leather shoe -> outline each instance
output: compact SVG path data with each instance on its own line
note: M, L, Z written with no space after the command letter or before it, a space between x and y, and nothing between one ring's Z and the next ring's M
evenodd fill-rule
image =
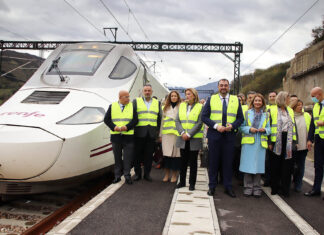
M121 181L121 178L119 176L117 179L116 177L113 181L113 184L115 184Z
M235 192L231 189L226 189L225 192L226 194L233 198L237 197L236 196Z
M194 191L195 190L195 186L194 185L190 185L189 188L190 191Z
M129 177L125 178L125 180L126 184L130 184L129 185L133 184L133 182L131 178Z
M310 191L303 194L306 196L311 196L309 197L314 196L320 196L321 194L321 192L317 192L313 190Z
M185 187L185 184L181 183L178 183L176 187L176 188L180 188Z
M137 181L141 180L141 176L140 175L135 175L134 180L135 181Z
M153 180L149 175L145 175L147 176L144 176L144 179L147 181L152 182Z
M209 188L208 193L207 191L207 195L212 196L214 196L215 192L215 188Z

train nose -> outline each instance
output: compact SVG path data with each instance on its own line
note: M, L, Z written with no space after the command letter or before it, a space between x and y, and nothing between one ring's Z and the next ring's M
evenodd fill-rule
M15 126L10 126L0 125L0 177L3 179L26 179L38 176L46 171L54 164L58 157L62 148L63 140L56 136L50 133L38 128Z

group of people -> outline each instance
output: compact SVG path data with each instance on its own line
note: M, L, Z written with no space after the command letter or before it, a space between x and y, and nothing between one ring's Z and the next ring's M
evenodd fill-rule
M208 144L208 164L209 186L208 195L213 196L218 183L220 172L226 195L236 197L232 183L233 171L240 172L244 187L244 196L260 197L262 193L261 186L261 175L265 175L265 185L271 185L271 195L280 194L284 196L289 196L292 179L294 184L294 190L300 193L304 172L306 155L315 142L314 164L315 168L315 178L312 190L304 194L308 196L321 195L321 186L323 178L324 154L324 112L322 108L324 104L324 94L322 89L318 87L312 88L311 95L314 105L312 116L304 111L302 101L295 96L291 96L286 92L270 92L267 106L263 94L248 92L247 104L245 104L245 97L242 93L237 96L229 94L230 86L228 79L221 79L218 83L218 93L213 95L205 102L200 102L197 91L193 88L185 89L185 100L182 101L177 91L171 91L164 100L162 105L158 100L152 97L153 91L151 85L147 84L143 86L143 96L137 98L131 103L128 91L120 91L118 101L110 105L104 120L111 130L111 139L115 161L115 176L114 183L119 182L124 174L126 184L133 184L129 170L134 166L135 174L134 180L137 181L143 178L148 181L153 181L150 175L156 142L161 142L165 175L163 181L178 182L178 172L180 176L177 188L185 187L187 168L190 167L189 182L189 190L195 190L198 155L205 137ZM239 164L233 164L237 158ZM241 145L236 145L238 138ZM207 135L203 136L206 129Z

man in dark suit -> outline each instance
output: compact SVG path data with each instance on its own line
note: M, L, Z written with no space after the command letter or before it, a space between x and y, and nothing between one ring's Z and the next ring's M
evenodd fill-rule
M129 102L130 100L128 91L119 91L119 101L112 103L109 107L104 119L105 124L111 129L111 139L115 162L114 170L115 176L113 183L117 183L121 180L122 170L127 184L132 184L130 172L132 165L133 158L134 152L134 128L138 121L136 110L132 103Z
M308 137L307 147L309 151L311 150L313 141L315 143L314 152L314 162L315 174L314 183L311 191L304 193L305 196L321 196L321 187L323 178L324 164L324 93L321 87L316 87L311 90L311 96L314 103L313 112L310 126L309 130Z
M223 182L225 189L225 193L232 197L236 197L232 187L232 169L234 156L235 134L234 130L236 130L244 121L241 105L237 97L233 95L229 95L229 81L226 79L221 79L218 83L219 94L212 95L210 99L208 99L204 107L202 115L202 121L208 126L207 139L208 137L209 159L209 190L207 194L211 196L214 195L217 182L218 171L220 162L222 163L223 175Z
M136 173L134 180L137 181L142 178L142 174L141 163L145 164L144 165L144 179L151 182L152 180L150 174L152 165L155 143L157 140L160 128L161 122L161 107L160 102L156 99L152 97L153 90L151 84L146 84L143 88L143 97L139 97L134 100L133 104L137 111L138 115L138 122L135 128L135 154L136 154L134 163L135 175Z

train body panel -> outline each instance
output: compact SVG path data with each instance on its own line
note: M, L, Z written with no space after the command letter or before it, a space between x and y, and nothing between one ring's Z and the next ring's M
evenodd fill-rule
M161 98L169 91L151 75L147 67L129 46L99 43L81 43L70 45L63 45L56 49L43 63L28 81L7 101L0 108L0 194L13 194L36 193L55 190L66 185L60 182L76 182L103 173L114 164L109 129L103 122L104 115L110 104L118 99L118 91L123 90L129 90L132 99L140 95L144 83L150 83L153 88L153 94Z
M37 128L9 126L1 126L0 144L1 154L1 178L17 180L33 178L49 169L56 161L60 154L63 143L63 140L49 133ZM37 148L35 148L35 144L37 144ZM44 154L46 151L46 157Z

